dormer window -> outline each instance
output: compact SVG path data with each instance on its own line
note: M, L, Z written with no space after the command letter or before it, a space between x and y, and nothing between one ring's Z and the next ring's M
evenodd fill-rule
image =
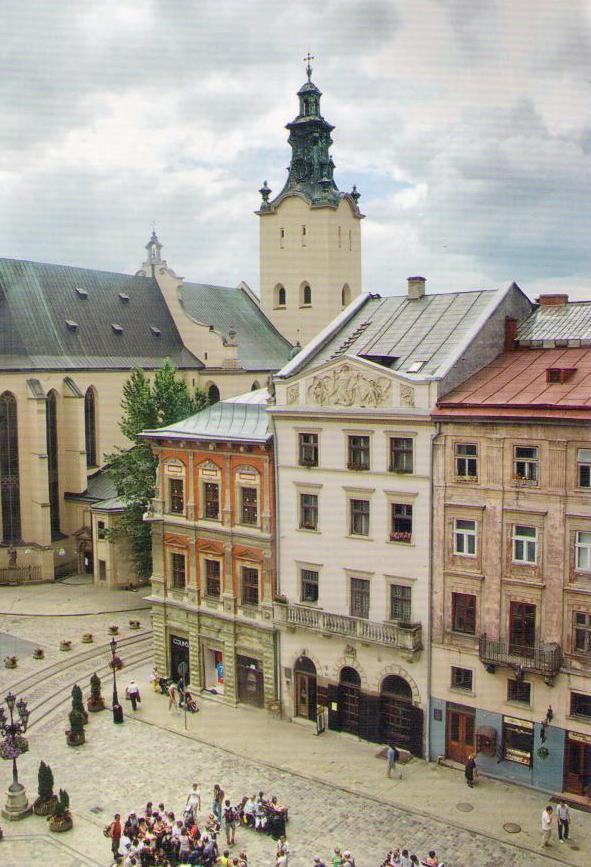
M65 320L65 323L69 331L73 332L77 332L78 328L79 327L77 322L70 320Z
M423 360L413 362L407 369L407 372L416 373L420 371L426 362Z
M122 303L127 304L129 301L129 296L125 293L119 293L119 298Z
M87 300L88 296L88 292L84 289L76 286L75 291L77 295L80 300Z
M160 337L161 335L161 330L155 326L151 326L150 329L151 332L154 337Z
M112 323L111 328L112 326L112 331L116 334L121 335L123 332L123 328L120 324L114 323Z
M560 383L564 383L570 380L576 372L577 368L546 368L546 381L553 384Z

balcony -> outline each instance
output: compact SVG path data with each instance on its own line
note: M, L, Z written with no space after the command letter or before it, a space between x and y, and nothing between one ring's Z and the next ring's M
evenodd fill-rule
M275 603L274 608L274 618L277 625L287 627L311 629L320 632L326 636L334 635L369 643L389 646L401 650L412 660L422 649L422 627L420 623L384 623L327 612L314 608L297 605Z
M518 676L526 672L541 674L549 684L558 673L562 662L561 646L556 643L537 643L529 647L516 646L506 641L487 638L486 634L479 636L479 658L492 674L497 666L508 667L514 669Z

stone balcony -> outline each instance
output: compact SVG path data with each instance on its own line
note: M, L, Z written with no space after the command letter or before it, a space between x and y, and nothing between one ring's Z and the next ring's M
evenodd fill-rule
M418 657L422 649L422 627L420 623L392 623L378 622L324 611L320 609L294 604L274 603L274 619L277 626L289 629L301 628L314 630L321 633L326 637L337 636L370 644L383 645L400 650L407 659L412 660Z
M479 658L490 673L494 673L497 666L512 668L518 675L528 672L536 673L541 675L550 684L559 671L562 663L562 654L560 645L556 643L536 643L531 646L518 646L504 640L490 639L484 634L479 637Z

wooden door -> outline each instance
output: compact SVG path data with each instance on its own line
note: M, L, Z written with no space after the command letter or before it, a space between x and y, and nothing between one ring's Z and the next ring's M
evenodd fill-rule
M566 791L576 794L588 796L591 792L591 745L567 738L565 761L565 779L564 786Z
M357 686L341 683L339 687L339 705L341 725L341 730L354 734L358 734L359 724L359 689Z
M526 654L533 651L535 643L535 624L536 606L531 604L516 602L511 602L510 607L509 638L511 652Z
M467 760L469 756L475 753L475 716L473 712L453 709L449 709L447 714L446 751L446 756L457 762L464 764Z

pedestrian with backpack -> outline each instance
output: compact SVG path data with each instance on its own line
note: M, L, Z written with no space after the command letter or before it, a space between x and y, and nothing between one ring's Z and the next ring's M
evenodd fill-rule
M399 751L397 749L393 744L389 744L387 752L387 777L390 778L392 774L392 771L396 772L396 764L400 757ZM402 779L402 775L400 772L400 779Z

